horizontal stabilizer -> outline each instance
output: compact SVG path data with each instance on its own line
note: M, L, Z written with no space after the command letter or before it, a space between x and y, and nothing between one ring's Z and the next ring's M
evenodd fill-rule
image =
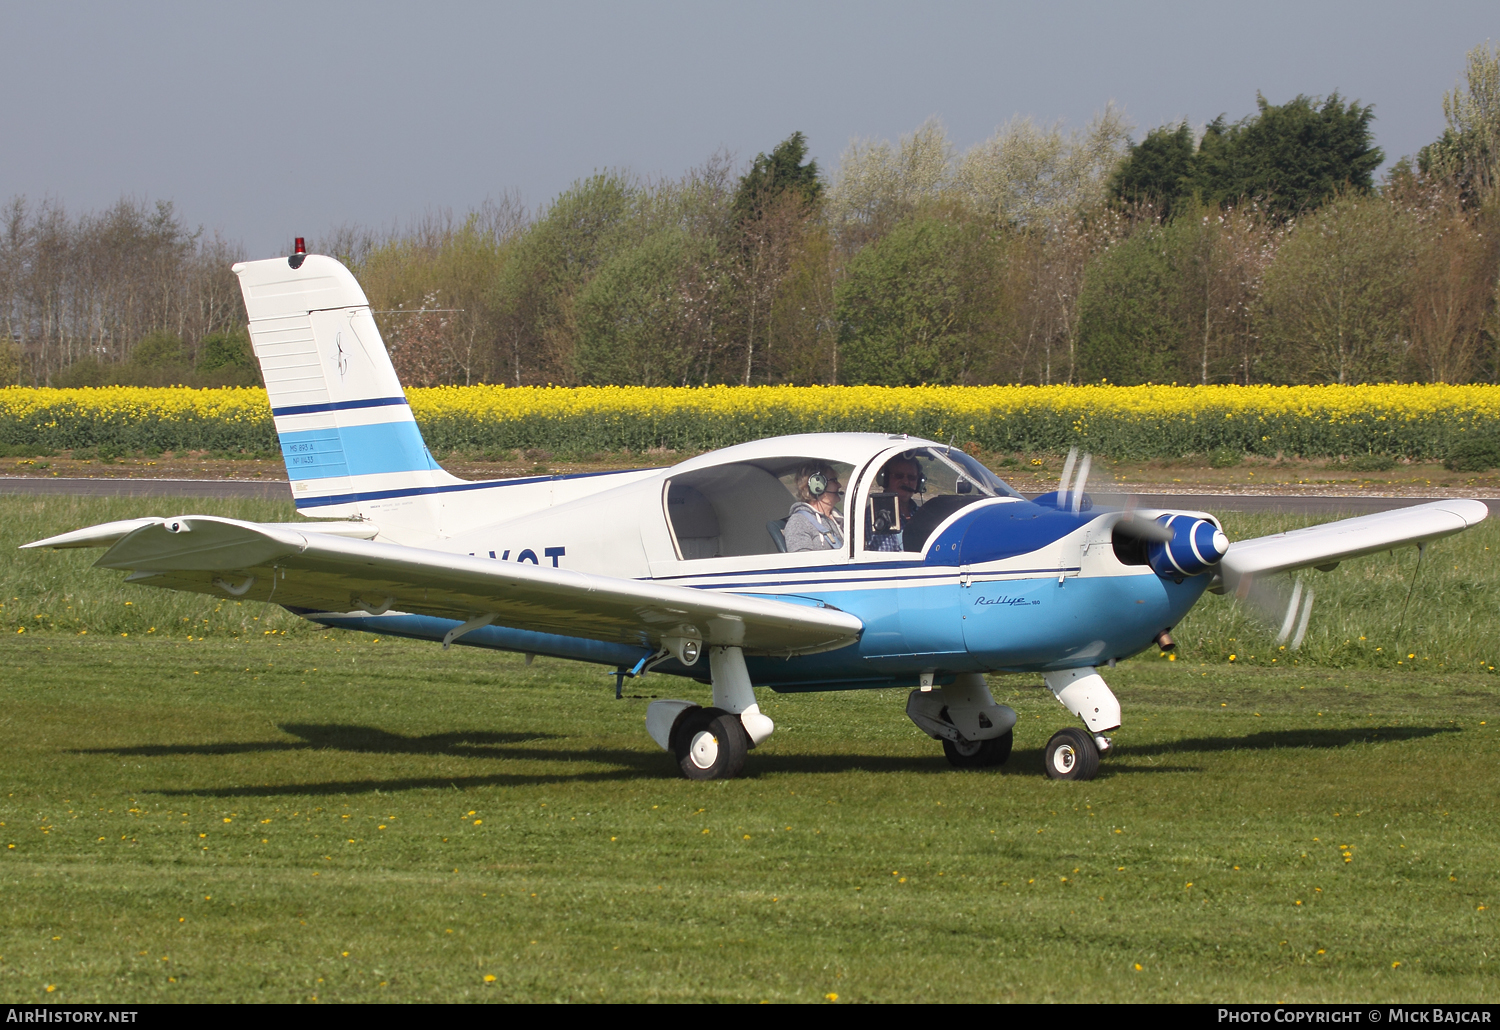
M1322 566L1389 549L1417 544L1451 535L1477 524L1488 515L1488 508L1480 501L1462 498L1442 500L1232 543L1220 566L1226 585L1232 589L1241 578Z
M660 646L663 636L697 636L704 645L737 646L752 654L785 655L815 653L856 643L864 626L859 618L834 608L793 604L762 597L581 573L564 569L493 560L307 531L307 527L271 526L209 516L189 516L142 526L120 539L95 563L104 568L132 570L132 582L207 593L222 593L314 611L349 612L373 607L468 622L480 619L497 626L650 647Z

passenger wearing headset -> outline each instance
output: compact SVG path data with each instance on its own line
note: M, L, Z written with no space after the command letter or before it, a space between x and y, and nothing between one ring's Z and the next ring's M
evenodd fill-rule
M844 545L844 539L840 517L834 510L843 492L836 472L826 464L808 463L798 469L795 479L797 501L792 506L783 532L788 552L838 549Z
M873 551L903 551L903 531L918 506L912 495L925 492L925 479L917 459L909 454L903 454L888 460L877 479L877 484L883 490L897 495L900 514L900 526L888 532L869 532L867 549Z

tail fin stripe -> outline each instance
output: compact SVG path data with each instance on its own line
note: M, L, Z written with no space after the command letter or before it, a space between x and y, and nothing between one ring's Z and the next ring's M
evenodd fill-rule
M431 457L414 422L402 421L324 429L315 429L278 434L290 478L295 480L432 470L439 468Z
M320 403L289 406L271 409L273 416L283 416L365 408L385 406L406 405L408 400L403 396L396 397L368 398L337 402Z

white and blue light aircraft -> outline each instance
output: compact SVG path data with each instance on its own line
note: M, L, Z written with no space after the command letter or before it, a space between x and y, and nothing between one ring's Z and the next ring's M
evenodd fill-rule
M669 468L470 483L444 472L425 446L359 284L334 258L299 254L235 265L298 511L307 521L269 525L198 515L143 518L79 529L25 547L107 547L97 566L129 572L126 582L278 604L325 626L601 663L622 678L654 670L711 684L711 705L659 700L648 706L646 728L690 779L732 778L775 728L756 703L756 686L786 692L912 686L906 713L960 768L998 765L1009 757L1016 712L992 699L984 673L1037 673L1081 725L1058 731L1046 746L1045 771L1058 779L1091 779L1122 721L1120 705L1097 670L1153 646L1172 647L1169 632L1206 591L1244 593L1254 580L1454 534L1484 519L1488 508L1472 499L1441 501L1230 544L1214 516L1203 513L1093 509L1069 463L1059 492L1029 502L967 454L932 441L877 433L804 435L763 440L701 455ZM844 526L822 550L788 551L783 531L800 471L814 465L832 470L843 489ZM883 483L886 465L902 455L920 470L915 514L897 515L900 550L889 550L893 496ZM1312 594L1298 587L1281 621L1281 637L1297 645L1306 629Z

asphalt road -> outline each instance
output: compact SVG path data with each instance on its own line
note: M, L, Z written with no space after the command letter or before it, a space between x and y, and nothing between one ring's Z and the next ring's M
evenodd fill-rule
M252 498L276 500L289 499L288 483L281 481L0 477L0 494L61 495L108 497L177 498ZM1243 513L1278 512L1315 515L1328 514L1360 515L1413 505L1440 498L1351 496L1211 494L1133 494L1137 506L1205 510L1218 513L1239 512ZM1120 507L1126 503L1127 494L1092 493L1093 501L1101 506ZM1500 498L1481 498L1494 510L1500 503Z

